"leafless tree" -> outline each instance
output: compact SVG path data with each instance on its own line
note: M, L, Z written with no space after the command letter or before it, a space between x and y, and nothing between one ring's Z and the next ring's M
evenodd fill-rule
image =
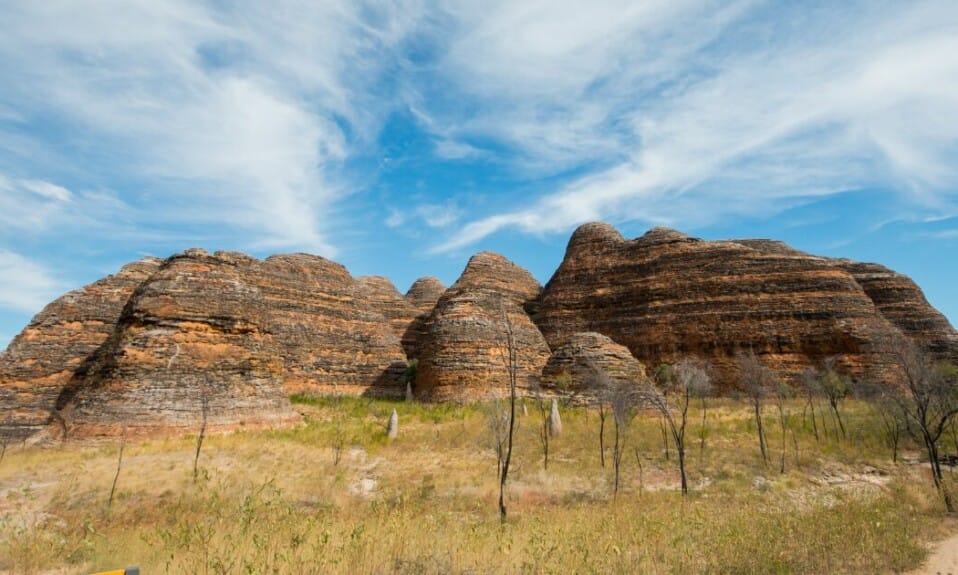
M547 471L549 461L551 432L550 431L550 418L549 403L548 399L544 396L542 388L538 382L533 382L533 394L536 408L539 414L538 437L543 455L543 468Z
M648 385L646 381L634 382L611 381L605 392L605 400L609 406L613 417L614 429L613 458L612 456L614 482L613 483L614 495L617 496L620 486L621 470L626 438L626 431L635 414L636 406L640 403L643 396L648 395Z
M591 362L587 362L585 369L586 387L593 391L595 404L598 410L599 420L599 451L601 467L605 468L606 464L605 453L605 439L604 435L607 419L611 409L610 403L609 403L612 385L612 381L606 372Z
M506 366L508 374L509 392L509 414L505 450L502 462L499 486L499 502L500 522L505 523L507 516L507 508L505 500L505 493L510 465L512 457L515 427L518 371L518 348L513 324L500 299L500 309L506 331Z
M117 465L115 475L112 484L107 507L108 511L111 508L113 503L119 476L120 476L126 440L127 430L126 426L124 425L121 437L119 448Z
M775 374L771 369L763 365L753 352L738 355L739 379L741 389L752 405L756 424L760 450L763 461L767 466L769 460L767 446L767 442L763 422L762 411L764 402L773 386L775 379Z
M774 389L774 400L779 416L782 444L781 443L780 474L786 473L786 464L787 442L789 415L786 406L786 402L792 395L792 389L784 382L779 380L775 382Z
M198 462L206 432L209 412L209 387L208 382L204 379L200 385L201 401L201 425L197 439L197 443L195 453L193 471L193 479L196 480L198 476Z
M925 447L931 468L934 485L941 495L948 512L955 512L955 505L950 490L944 483L938 442L947 429L955 423L955 417L958 412L958 370L953 365L934 364L918 344L902 335L895 335L888 342L888 349L895 355L901 367L903 388L895 395L895 399L907 420L915 425Z
M659 389L660 393L651 394L648 396L667 424L676 448L681 479L682 496L687 496L688 490L686 463L686 431L689 407L694 397L704 395L710 387L710 379L703 363L692 359L683 359L670 369L671 375L667 380L669 388Z
M817 397L818 398L820 389L818 383L819 373L814 369L810 368L805 370L800 374L799 381L799 387L805 399L805 403L802 414L802 423L804 428L807 414L810 412L813 433L815 438L816 442L820 442L820 437L815 410Z
M900 443L904 434L908 432L908 422L900 407L900 402L896 399L902 390L893 387L883 382L867 382L858 386L856 391L858 395L869 403L880 421L887 442L892 451L893 463L897 463Z
M846 431L844 423L842 419L839 407L849 394L851 387L851 380L837 372L837 357L830 357L825 360L825 364L818 380L819 387L822 393L828 402L841 434L842 439L846 438Z
M672 380L674 376L672 366L668 364L662 363L656 369L654 375L654 380L658 388L662 393L667 395L673 386ZM660 411L660 418L659 422L663 445L665 459L670 461L670 447L668 425Z
M509 418L507 409L500 398L497 398L485 406L486 414L486 421L492 442L492 448L496 455L497 469L497 479L501 477L502 471L502 465L505 453L505 446L508 430Z

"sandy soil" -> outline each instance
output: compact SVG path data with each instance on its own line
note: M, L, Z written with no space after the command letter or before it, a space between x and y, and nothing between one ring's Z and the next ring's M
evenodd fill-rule
M910 575L958 575L958 535L954 535L949 538L935 545L933 553L921 568L910 573Z

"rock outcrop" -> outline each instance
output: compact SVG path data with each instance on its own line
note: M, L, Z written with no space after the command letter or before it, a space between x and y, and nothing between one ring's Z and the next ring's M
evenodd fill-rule
M163 261L147 260L125 267L120 273L67 295L47 307L11 345L0 361L0 434L24 438L46 427L78 436L130 433L153 433L196 428L204 417L211 429L285 425L298 419L287 398L290 393L336 393L402 396L406 359L397 334L375 303L370 302L368 286L354 280L343 266L319 257L302 254L274 256L262 261L234 252L209 253L194 248ZM408 305L410 318L418 311Z
M508 394L512 366L522 395L535 391L589 400L597 370L619 383L640 380L644 367L691 357L709 360L718 392L736 383L739 353L753 353L787 380L834 357L840 370L855 378L892 382L900 375L894 346L902 334L920 344L933 358L958 361L958 334L910 279L878 265L813 256L772 240L704 241L660 227L630 241L606 224L584 224L572 235L563 262L544 290L527 271L495 253L473 255L459 279L448 290L435 278L418 279L403 297L385 277L353 278L342 265L308 254L276 255L261 261L239 253L190 250L164 260L150 258L128 265L115 274L59 298L37 315L0 357L0 440L66 432L71 437L193 431L204 421L210 429L287 425L298 420L287 399L292 393L344 393L403 397L407 358L420 359L415 392L421 399L465 401Z
M63 296L46 306L12 342L0 357L0 438L20 440L36 433L51 423L57 399L76 371L111 335L128 299L136 288L160 267L162 260L147 258L123 267L119 272Z
M853 262L848 260L833 260L837 265L852 274L876 306L882 315L905 335L918 342L934 357L940 360L958 361L958 334L945 317L928 303L921 289L908 277L877 264Z
M509 394L510 364L515 367L516 383L526 394L549 357L549 347L524 310L524 305L535 300L541 290L538 282L525 270L498 254L483 252L472 257L461 276L440 299L426 323L416 383L417 396L435 400L453 400L462 401Z
M565 396L586 403L592 401L610 385L632 385L638 387L646 382L645 368L631 353L626 347L616 343L606 336L594 332L574 333L566 342L555 349L543 369L540 384L544 394Z
M210 429L289 424L298 420L283 389L283 363L270 329L270 315L252 270L259 266L257 261L239 254L220 253L212 256L196 249L171 258L136 290L108 340L62 391L55 407L65 432L71 437L114 435L121 432L139 436L198 429L205 419Z
M558 348L577 332L596 331L627 347L637 359L649 365L675 361L687 355L711 360L719 387L730 387L736 378L736 353L754 352L767 364L788 379L832 356L838 356L840 367L852 375L887 381L896 375L887 344L880 335L890 333L891 324L854 275L830 259L811 256L780 243L762 240L704 241L659 227L634 240L626 240L613 228L605 224L585 224L572 235L564 261L543 291L536 321L552 348Z
M417 310L417 314L407 327L402 338L403 347L410 359L419 359L421 344L426 334L425 324L446 288L441 281L433 277L424 277L415 281L404 296L406 301Z
M380 276L362 276L356 279L363 298L373 309L385 317L396 337L402 340L413 321L421 314L420 310L412 305L396 288L390 279Z
M402 379L406 366L406 360L399 339L383 315L365 301L364 291L351 276L344 266L321 257L304 254L267 257L260 268L262 276L259 280L266 308L270 311L270 324L284 362L284 385L288 393L343 393L401 397L403 393Z

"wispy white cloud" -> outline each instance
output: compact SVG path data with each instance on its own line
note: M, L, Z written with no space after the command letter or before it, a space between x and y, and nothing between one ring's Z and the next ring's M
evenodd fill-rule
M6 232L24 233L42 233L75 208L72 204L73 194L70 190L51 182L36 180L12 179L0 172L0 223Z
M406 211L395 208L389 208L389 214L384 222L387 227L395 229L414 222L419 225L435 229L443 229L448 228L460 220L464 212L455 202L447 202L442 204L422 203L413 207Z
M396 59L392 49L415 23L416 6L382 8L344 0L328 2L286 2L283 7L251 1L227 6L177 0L165 2L109 0L86 6L68 2L19 3L5 9L5 33L0 39L0 80L5 86L0 109L16 109L25 120L54 118L70 126L63 143L82 153L109 154L109 175L100 167L75 166L78 170L94 172L89 179L131 177L151 184L135 198L128 198L153 222L180 223L188 211L197 222L246 232L249 245L309 249L330 255L335 249L328 240L336 204L349 192L336 173L353 146L367 145L390 108L368 104L379 95L371 88ZM22 126L5 132L0 125L0 138L24 138ZM91 152L89 142L96 141L97 149Z
M0 249L0 274L6 281L0 283L0 307L34 313L38 311L52 299L62 290L62 284L46 269L41 265L12 251Z
M562 231L589 219L634 220L698 227L728 216L770 214L812 198L875 185L898 187L907 197L902 200L932 210L956 210L958 169L953 160L958 143L958 10L950 3L830 5L794 10L745 3L724 8L724 18L712 19L707 2L685 2L653 7L632 19L625 7L599 2L605 8L622 11L622 17L580 22L570 13L527 4L491 11L487 23L450 53L459 65L468 66L465 53L480 51L476 72L483 80L474 95L482 103L488 90L507 94L484 108L472 125L491 125L489 132L538 158L553 158L553 171L590 161L592 149L610 165L563 184L558 191L468 223L435 251L447 251L469 245L503 228L514 227L530 233ZM508 121L495 119L505 102L551 136L519 131ZM531 34L514 35L512 25L531 26ZM574 50L580 39L592 48Z

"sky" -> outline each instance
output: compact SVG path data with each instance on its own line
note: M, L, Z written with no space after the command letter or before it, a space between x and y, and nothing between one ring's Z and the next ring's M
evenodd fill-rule
M288 252L312 252L345 264L353 275L386 275L403 293L418 276L433 275L451 285L474 252L493 250L526 267L544 284L560 262L570 233L582 222L606 220L631 238L661 224L704 239L768 237L816 254L882 263L915 279L933 305L958 324L958 40L958 2L946 1L791 2L667 0L361 2L357 0L258 1L132 0L0 0L0 350L48 302L146 255L165 257L190 247L237 250L259 257Z

